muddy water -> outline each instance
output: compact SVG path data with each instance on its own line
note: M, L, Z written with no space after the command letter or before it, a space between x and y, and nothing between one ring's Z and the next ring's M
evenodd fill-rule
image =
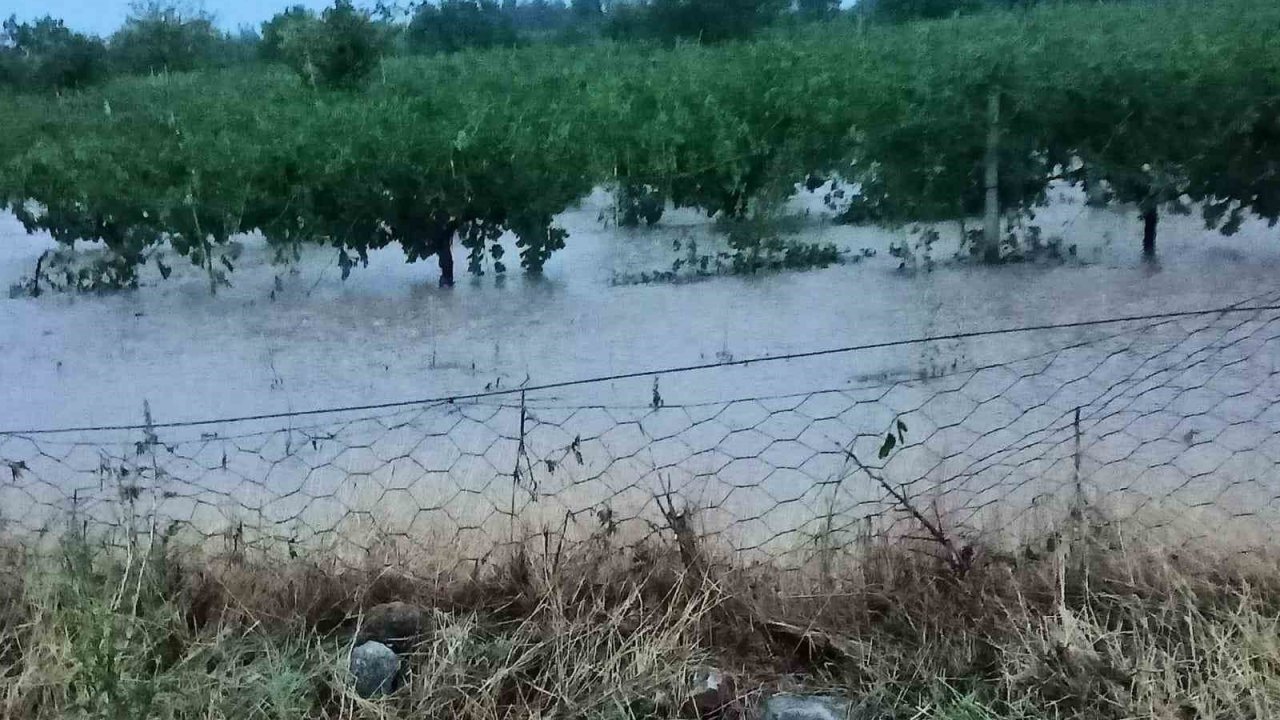
M715 248L709 223L690 213L671 213L658 228L623 231L601 223L609 198L597 193L560 219L572 236L539 278L483 276L440 290L430 264L407 265L395 249L375 254L344 283L332 253L314 248L292 267L272 266L262 245L249 237L230 288L211 296L203 276L189 267L128 294L0 300L0 430L141 422L144 400L157 423L406 400L966 331L1223 306L1279 291L1280 234L1257 223L1228 239L1205 231L1190 217L1162 222L1159 264L1140 261L1138 220L1132 211L1090 209L1065 192L1036 222L1077 249L1073 261L986 268L947 263L958 229L943 226L934 271L901 272L887 249L908 233L834 226L805 200L804 238L877 253L856 265L755 277L724 277L686 284L617 285L616 278L669 267L691 240ZM529 503L556 501L547 516L614 505L652 513L653 483L673 484L699 496L709 525L742 538L798 540L795 530L819 515L864 518L884 495L870 475L826 493L830 480L850 471L842 448L861 435L859 449L896 482L916 482L960 508L1031 507L1068 498L1075 489L1073 406L1085 404L1084 471L1095 495L1127 507L1143 503L1182 517L1214 497L1248 509L1269 498L1279 453L1280 417L1255 409L1261 398L1278 396L1273 316L1222 323L1140 324L913 345L813 359L663 376L541 392L527 399L526 455L537 461ZM508 521L521 418L516 397L350 423L348 414L166 431L174 499L227 520L227 506L247 503L268 523L322 529L364 506L405 510L403 521L445 528ZM34 467L9 502L51 502L69 486L98 487L105 456L124 462L135 437L121 433L6 441L0 453ZM28 235L8 216L0 219L0 280L16 282L51 241ZM878 438L897 416L909 418L908 451L878 462ZM469 521L459 515L459 493L487 498ZM1199 404L1184 399L1209 381L1224 383ZM1169 505L1164 499L1195 485L1194 499Z

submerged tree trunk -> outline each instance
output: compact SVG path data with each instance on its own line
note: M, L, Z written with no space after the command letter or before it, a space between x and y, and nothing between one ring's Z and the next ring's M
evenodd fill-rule
M451 287L455 284L454 271L454 263L452 251L452 242L459 226L456 220L449 219L443 222L438 222L434 230L433 249L436 255L441 273L439 283L441 287Z
M1143 258L1149 260L1154 259L1156 252L1156 241L1159 218L1159 212L1157 207L1153 205L1144 209L1142 213L1142 217L1144 225L1143 232Z
M45 250L39 257L36 264L32 282L32 286L30 292L30 296L34 298L40 297L42 292L40 286L41 277L43 272L42 267L46 259L50 254L51 250Z
M441 273L439 283L441 287L451 287L455 284L454 275L454 263L452 255L452 234L440 238L437 245L436 252Z
M999 261L1000 230L999 181L999 143L1000 101L998 91L992 90L988 99L988 111L989 121L985 162L984 182L985 188L983 251L982 255L985 262L994 263Z
M1108 198L1107 193L1100 178L1092 166L1086 166L1084 173L1083 184L1083 188L1086 199L1086 206L1098 208L1105 207L1108 203Z

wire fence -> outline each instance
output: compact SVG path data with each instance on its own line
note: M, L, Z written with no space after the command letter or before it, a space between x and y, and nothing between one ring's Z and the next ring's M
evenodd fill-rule
M844 547L924 522L958 538L980 534L1013 538L1054 528L1085 510L1101 522L1128 522L1162 542L1225 543L1244 550L1264 543L1280 519L1280 292L1219 310L975 334L963 339L987 344L946 362L959 335L772 359L749 378L742 362L409 403L275 416L163 424L147 416L137 427L0 432L0 535L54 538L68 526L118 540L138 532L181 534L238 552L333 552L343 558L392 549L459 563L480 563L502 548L531 541L590 542L606 537L637 543L664 533L689 534L726 551L795 564L812 558L814 550ZM749 392L762 373L785 374L792 385L831 374L812 372L814 362L849 369L863 364L863 351L894 354L909 345L942 358L924 371L780 393ZM703 372L718 372L735 396L683 403L670 390Z

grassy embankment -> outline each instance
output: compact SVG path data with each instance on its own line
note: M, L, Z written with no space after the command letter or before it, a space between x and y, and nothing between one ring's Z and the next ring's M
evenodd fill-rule
M28 556L11 543L0 578L0 717L374 718L673 718L699 715L692 697L698 669L713 665L733 676L733 707L701 706L708 716L733 717L776 689L818 689L848 693L871 718L1268 718L1280 711L1280 555L1219 548L1157 550L1100 528L1081 540L1025 548L1001 555L978 547L972 567L959 573L920 543L867 541L825 557L821 567L785 571L768 564L711 563L712 548L657 544L616 546L607 539L544 552L528 550L471 569L439 568L427 557L346 567L324 556L270 559L184 550L156 536L136 537L131 549L109 548L71 534L52 555ZM362 610L389 599L416 602L434 610L434 630L407 659L405 684L390 697L366 702L348 691L343 667Z

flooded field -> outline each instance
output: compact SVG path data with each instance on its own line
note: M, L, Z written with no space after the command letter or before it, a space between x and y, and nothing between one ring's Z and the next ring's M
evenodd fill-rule
M1140 222L1132 211L1088 208L1067 192L1037 218L1045 233L1077 248L1070 261L981 267L949 262L958 228L942 227L934 271L901 272L887 249L909 233L833 225L809 202L802 237L876 255L829 269L671 284L622 285L617 278L667 268L691 239L710 249L718 242L705 218L674 212L656 229L620 230L601 222L610 198L599 192L560 220L572 235L541 278L486 276L439 290L433 263L405 264L398 250L376 253L344 283L331 250L310 249L291 267L272 266L262 245L248 237L230 288L212 296L200 272L186 267L133 293L0 300L0 431L0 455L14 470L0 497L5 509L76 506L119 514L121 492L212 532L241 521L276 539L324 540L357 527L413 537L481 538L519 526L572 525L586 531L631 519L651 523L666 490L696 509L704 532L726 535L735 547L802 546L820 532L858 533L860 525L888 515L884 480L977 526L1034 524L1085 496L1100 509L1158 517L1185 536L1234 519L1243 533L1263 532L1279 482L1280 313L1218 315L926 342L812 358L644 377L425 406L161 429L38 435L27 430L142 423L144 402L159 424L463 395L627 373L977 331L1273 302L1279 299L1280 233L1256 223L1229 239L1204 231L1194 217L1163 222L1158 265L1140 261ZM16 283L51 241L27 235L7 216L0 220L0 279ZM882 460L877 449L898 418L906 424L902 447Z

